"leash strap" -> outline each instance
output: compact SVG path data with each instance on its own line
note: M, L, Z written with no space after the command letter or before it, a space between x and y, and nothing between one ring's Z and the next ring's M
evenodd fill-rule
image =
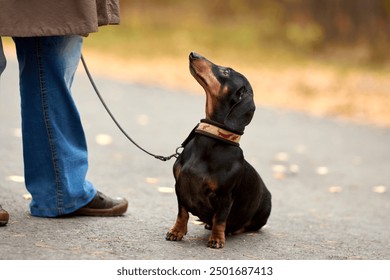
M169 156L163 156L154 154L148 151L143 148L132 139L121 126L111 112L101 95L90 73L85 61L83 57L83 55L81 55L81 60L87 75L92 86L99 99L107 112L116 125L119 129L129 141L142 151L151 156L159 160L163 161L167 161L174 157L176 158L180 155L179 150L180 149L184 147L185 146L181 146L176 149L175 153Z

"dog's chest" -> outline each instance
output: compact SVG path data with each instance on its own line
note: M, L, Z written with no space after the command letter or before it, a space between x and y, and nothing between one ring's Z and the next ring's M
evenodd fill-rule
M184 162L179 166L180 170L176 177L176 194L183 205L193 214L201 218L202 217L210 215L214 212L212 205L215 198L215 193L219 186L218 181L215 177L215 173L206 162L193 156L191 159Z
M187 209L199 209L199 211L212 211L213 200L217 199L215 194L227 191L231 184L235 179L241 168L242 156L242 152L240 148L222 143L219 141L203 136L195 136L193 140L188 143L181 155L175 164L174 171L176 182L176 193L180 200Z

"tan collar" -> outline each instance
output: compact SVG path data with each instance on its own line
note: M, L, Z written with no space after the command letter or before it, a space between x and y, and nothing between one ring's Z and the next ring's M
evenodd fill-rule
M240 141L241 135L232 132L211 124L203 122L201 122L196 129L195 132L214 138L219 139L230 144L232 144L238 146Z

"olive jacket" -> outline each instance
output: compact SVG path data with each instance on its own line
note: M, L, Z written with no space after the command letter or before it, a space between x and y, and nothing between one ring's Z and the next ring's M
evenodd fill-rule
M99 26L113 24L119 24L120 17L119 12L119 0L10 0L0 0L0 36L26 37L43 36L68 35L86 35L93 32L97 32Z

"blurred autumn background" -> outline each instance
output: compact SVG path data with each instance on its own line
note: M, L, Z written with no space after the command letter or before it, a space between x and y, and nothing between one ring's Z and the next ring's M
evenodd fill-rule
M121 25L101 28L99 32L91 35L85 40L85 56L95 71L102 75L123 80L171 87L176 89L202 92L201 88L190 75L188 69L188 55L190 51L196 51L218 64L232 67L247 76L254 87L257 104L303 111L313 114L340 118L383 126L390 126L390 0L203 0L191 1L169 0L121 0Z

